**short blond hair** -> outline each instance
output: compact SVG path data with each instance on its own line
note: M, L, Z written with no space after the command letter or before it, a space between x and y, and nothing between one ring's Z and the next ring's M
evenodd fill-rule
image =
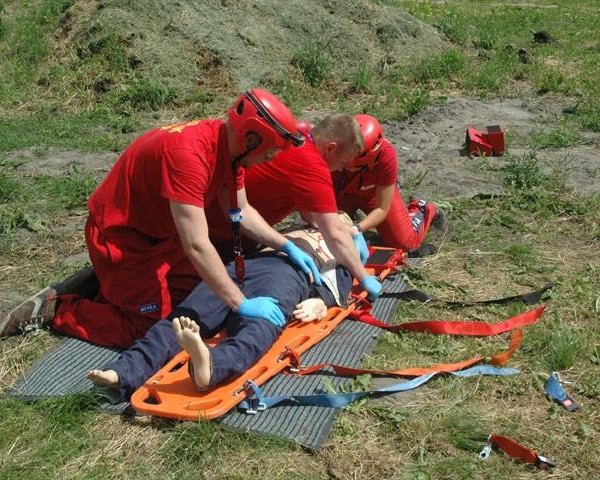
M341 146L344 151L354 151L357 156L363 148L363 137L360 127L353 116L345 114L331 114L320 121L312 130L312 134L316 142L334 142Z

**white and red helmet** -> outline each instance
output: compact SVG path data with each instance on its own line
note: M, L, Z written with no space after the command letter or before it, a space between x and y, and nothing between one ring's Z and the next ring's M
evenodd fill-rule
M374 167L378 160L383 142L383 128L375 117L367 114L358 114L354 116L361 129L363 140L363 148L359 154L354 160L353 167L366 167L370 169Z
M238 146L241 152L260 154L272 148L284 149L290 146L301 146L304 140L303 136L298 133L295 117L288 107L274 95L267 91L258 88L254 88L243 93L227 112L230 125L237 138ZM260 144L250 152L247 152L246 143L246 137L248 133L254 133L261 138Z

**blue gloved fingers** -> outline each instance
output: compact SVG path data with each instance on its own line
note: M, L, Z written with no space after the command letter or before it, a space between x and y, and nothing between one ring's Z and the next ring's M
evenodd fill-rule
M300 267L303 272L307 274L312 273L314 281L317 285L322 285L322 279L318 268L312 257L298 247L291 241L288 240L281 249L282 252L286 253L295 264Z
M284 326L286 322L283 312L279 306L279 301L272 297L263 297L271 301L274 305L270 311L270 316L269 320L277 326L282 327Z
M309 262L308 267L312 273L314 283L320 286L324 283L322 283L322 278L320 274L319 270L314 260L307 255Z
M238 313L243 316L255 318L262 318L270 322L274 325L281 328L285 325L285 318L283 312L278 306L279 302L277 299L270 297L257 297L249 299L245 298L240 305L238 309Z
M270 321L275 325L282 328L286 324L285 319L283 313L280 308L277 307L277 308L272 311Z
M382 290L382 286L378 279L374 276L366 276L360 283L363 288L367 291L368 295L367 297L369 301L373 301L380 295Z
M267 313L265 319L274 325L278 327L282 327L285 323L283 319L283 316L280 309L279 311L279 315L276 310L271 310L271 311Z
M359 254L360 259L363 265L366 264L369 257L369 252L368 247L364 238L363 234L359 232L360 233L353 234L353 240Z

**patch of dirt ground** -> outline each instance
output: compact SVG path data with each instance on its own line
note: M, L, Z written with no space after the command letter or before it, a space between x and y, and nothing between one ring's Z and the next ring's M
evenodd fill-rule
M505 98L486 101L463 97L448 97L445 101L406 121L384 123L385 132L398 151L400 175L407 187L402 192L406 195L417 192L435 201L444 201L477 194L498 194L503 192L502 178L497 169L505 164L508 158L517 157L531 153L528 143L533 132L549 131L557 125L560 112L567 106L552 98ZM546 149L535 152L541 164L549 169L558 167L564 168L567 183L582 194L600 193L600 134L587 134L584 144L562 149ZM115 153L102 154L52 150L43 155L29 150L14 152L11 157L18 160L21 174L60 176L71 168L76 168L83 174L90 174L100 179L104 177L119 156ZM506 132L506 156L486 158L465 156L464 142L467 125L482 130L494 123L500 125ZM85 213L68 218L54 233L60 236L72 236L78 230L82 232L85 221ZM0 301L0 314L19 302L23 296L13 290L14 286L3 285L4 292ZM87 255L81 242L82 252L75 252L68 258L63 259L64 264L85 260ZM24 235L33 236L32 232L23 232ZM4 269L17 267L8 265Z
M502 167L509 158L519 157L533 152L529 144L532 134L550 131L558 126L558 115L567 105L554 98L542 99L505 98L486 101L463 97L449 97L445 101L406 121L384 123L385 134L392 142L398 151L400 176L409 180L424 177L418 186L418 191L428 197L438 200L449 200L481 193L496 194L503 191L502 179L494 173L495 168L482 168L487 161L493 167ZM600 193L600 134L589 133L581 145L566 148L537 150L535 154L542 165L551 168L559 165L564 167L567 184L581 194ZM102 178L110 169L118 157L116 153L98 154L52 150L42 157L30 151L19 151L12 154L13 158L20 157L24 160L18 168L23 174L59 176L74 167L84 174L89 174ZM464 148L466 129L469 125L482 131L489 125L500 125L505 132L506 142L506 154L501 157L485 158L465 155Z
M398 152L401 176L406 179L424 177L416 189L422 194L435 200L446 200L483 193L488 194L502 193L502 178L494 172L495 167L502 167L509 158L518 158L533 152L529 145L532 134L544 131L549 132L558 125L558 115L566 106L555 99L507 98L485 101L462 97L451 97L444 102L405 122L384 125L387 137L394 143ZM600 134L589 134L582 145L559 149L545 149L534 152L543 169L564 168L567 184L579 193L587 194L600 192ZM465 155L464 144L467 126L471 126L482 131L489 125L500 125L505 132L506 154L501 157L484 158ZM482 168L489 162L492 168Z

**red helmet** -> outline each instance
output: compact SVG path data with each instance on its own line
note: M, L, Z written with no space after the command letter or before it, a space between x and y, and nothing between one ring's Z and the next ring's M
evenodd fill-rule
M314 126L312 123L306 120L300 119L301 120L297 120L296 124L299 134L306 138L310 139L311 142L314 142L314 140L311 133Z
M305 139L297 132L296 121L292 113L276 96L262 89L255 88L243 93L228 111L229 122L236 136L240 151L248 153L246 146L246 135L251 132L261 137L261 143L252 150L252 154L260 154L272 148L284 149L292 145L298 146L302 144Z
M314 125L310 122L306 120L300 119L301 120L297 120L296 124L298 131L305 132L309 132L313 130Z
M354 116L361 129L363 137L363 149L353 162L353 167L362 167L373 168L377 162L380 155L384 137L382 127L376 118L370 115L364 114L358 114Z

